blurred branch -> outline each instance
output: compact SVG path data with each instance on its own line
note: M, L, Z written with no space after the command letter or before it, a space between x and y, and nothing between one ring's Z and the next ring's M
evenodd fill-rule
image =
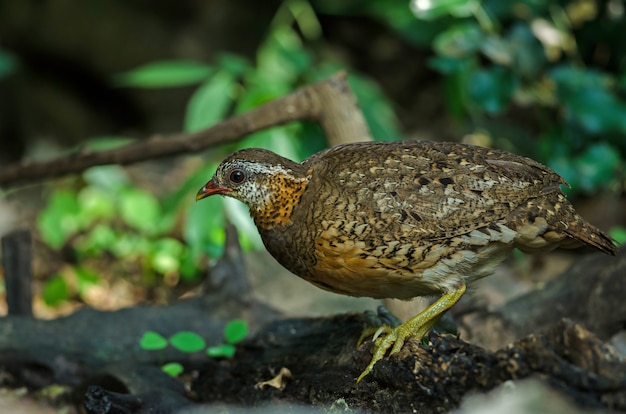
M312 121L320 123L327 137L329 144L334 145L338 143L371 140L369 130L347 81L347 73L342 71L324 80L301 88L288 95L270 102L246 113L232 117L204 130L188 134L180 134L167 136L155 135L148 139L112 150L95 152L90 150L85 150L47 162L37 163L24 162L18 165L10 166L0 171L0 187L7 187L61 176L82 171L92 166L111 164L123 165L157 158L201 151L206 148L238 140L247 135L271 127L295 121Z

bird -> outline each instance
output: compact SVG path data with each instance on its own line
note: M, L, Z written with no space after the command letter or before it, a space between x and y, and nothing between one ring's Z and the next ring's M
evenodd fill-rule
M428 308L398 326L383 325L375 332L373 358L357 379L357 383L370 373L379 360L400 350L408 338L421 339L449 309L457 303L473 282L493 273L496 266L515 248L528 253L551 251L556 248L573 248L588 245L610 255L617 254L616 242L607 234L585 221L576 211L563 192L566 181L553 170L532 159L501 150L458 143L407 140L391 142L373 141L338 145L319 152L298 163L265 149L246 148L229 155L219 165L214 176L196 193L196 201L215 194L234 198L246 204L268 252L287 270L322 289L339 294L360 297L409 299L431 295L437 298ZM366 327L356 346L374 332Z

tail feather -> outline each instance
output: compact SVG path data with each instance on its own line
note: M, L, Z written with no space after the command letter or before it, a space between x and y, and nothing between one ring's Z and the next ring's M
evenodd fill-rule
M509 218L509 223L513 224L518 235L515 241L516 247L525 252L548 251L558 247L563 248L576 248L585 245L591 246L609 255L617 255L617 242L607 234L584 220L561 192L555 192L529 201L525 208L516 210Z
M617 248L616 241L604 232L592 225L583 221L582 224L582 228L578 226L573 226L564 231L572 238L594 247L603 252L610 255L616 255L618 250Z
M558 194L558 204L563 214L562 216L561 223L564 226L563 231L569 238L579 241L586 245L592 246L605 253L611 255L616 255L618 250L616 241L604 232L586 221L578 214L563 194Z

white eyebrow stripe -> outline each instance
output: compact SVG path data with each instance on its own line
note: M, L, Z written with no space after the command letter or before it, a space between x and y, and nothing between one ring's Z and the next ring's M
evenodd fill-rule
M223 164L224 170L228 170L233 168L240 167L251 173L256 174L262 173L265 174L288 174L292 172L291 170L284 167L280 164L272 165L256 162L244 160L234 160Z

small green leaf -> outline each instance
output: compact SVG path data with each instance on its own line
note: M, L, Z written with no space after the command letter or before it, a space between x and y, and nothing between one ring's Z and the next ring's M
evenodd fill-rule
M611 185L616 179L616 172L619 168L622 161L619 152L608 144L603 143L599 143L589 146L584 153L574 161L579 177L579 184L582 190L588 193L591 193L602 187Z
M111 226L107 224L101 223L92 228L88 234L76 240L74 244L74 247L78 253L89 256L90 255L97 256L106 251L112 251L114 246L117 241L117 235Z
M505 109L509 103L513 92L516 86L516 80L512 74L505 68L496 66L491 68L477 71L472 75L468 83L469 95L475 103L477 103L484 110L489 113L495 114Z
M186 247L178 240L166 237L155 241L152 245L152 251L150 257L150 262L153 269L160 273L165 274L178 271L181 263L181 258Z
M363 76L351 75L348 80L351 87L362 109L363 114L374 139L378 141L392 141L401 139L399 126L399 122L389 100L382 92L377 84Z
M120 212L123 219L127 224L137 229L145 232L149 234L155 234L159 232L159 226L160 206L158 200L151 194L140 189L132 188L122 192L120 203Z
M486 35L478 25L474 23L469 22L454 25L437 36L433 43L433 47L438 55L456 58L462 58L470 56L478 52L485 43Z
M207 348L207 355L212 358L231 358L235 355L236 349L233 345L229 344L223 344Z
M195 84L203 81L214 71L211 66L198 62L180 60L182 61L162 61L149 63L138 67L130 71L119 74L114 77L114 81L117 86L124 87L131 87L154 88L174 87Z
M479 0L438 0L434 1L426 0L413 0L410 2L411 10L418 19L430 20L439 18L450 15L456 17L467 17L472 15L472 14L480 5Z
M236 319L227 323L224 329L224 336L227 343L231 344L235 344L243 340L247 336L248 332L248 325L246 321L238 319Z
M129 233L122 233L116 236L114 242L109 248L114 255L119 258L132 258L145 255L150 251L150 241L145 236Z
M76 198L76 194L65 190L61 190L53 193L46 207L40 214L37 221L38 228L45 242L52 247L57 249L63 246L63 245L70 235L78 231L80 226L78 217L79 211L79 206Z
M536 80L537 77L542 77L546 67L547 59L543 45L539 41L526 24L518 23L513 26L508 35L504 46L508 48L508 53L512 54L512 61L510 65L511 70L522 78ZM495 56L491 55L483 48L486 54L496 62L501 64Z
M465 72L470 70L472 64L470 58L456 58L444 56L436 56L428 59L428 66L433 69L445 75L451 75Z
M178 332L170 337L169 341L172 346L181 351L191 353L199 351L206 347L206 343L204 339L197 334L193 332L186 331Z
M208 253L210 257L216 258L220 256L223 250L223 245L225 240L224 223L224 199L220 197L210 197L198 203L192 204L186 216L183 231L185 241L190 248L193 255L197 257L200 255Z
M158 350L166 348L168 346L168 342L163 336L156 332L152 331L146 331L143 335L140 341L140 347L145 350Z
M79 191L77 198L80 211L80 218L81 226L85 228L92 224L95 220L112 218L115 214L115 207L114 200L109 193L104 190L104 189L93 186L88 186Z
M46 281L43 287L42 293L42 297L46 305L53 307L56 306L65 301L69 298L69 289L67 284L64 279L61 275L56 275Z
M223 69L236 76L241 76L250 70L252 66L248 60L240 55L236 54L228 53L221 53L218 58L218 66Z
M291 88L296 79L311 68L312 58L310 52L303 47L300 35L296 31L294 27L290 24L284 24L272 30L258 49L257 54L257 70L255 74L257 81L261 78L276 85L280 85L286 88Z
M184 372L184 367L179 363L175 362L171 362L166 364L161 367L162 371L171 376L172 377L176 377L182 373Z
M101 279L96 273L90 270L83 267L76 267L74 270L76 275L78 287L78 291L80 295L83 295L89 287L99 284Z
M18 59L14 54L9 52L5 50L0 49L0 79L8 76L13 73L18 69L19 65Z
M620 244L622 244L626 243L626 228L617 226L618 227L613 227L609 232L610 236L614 239Z
M107 165L105 166L98 166L89 168L83 173L83 177L87 183L102 189L106 191L109 194L115 194L132 183L131 182L127 174L123 168L118 165Z
M187 132L194 132L208 127L223 119L228 110L233 98L233 92L236 85L234 75L224 70L217 73L208 81L201 86L192 96L188 103L185 117L184 130Z

